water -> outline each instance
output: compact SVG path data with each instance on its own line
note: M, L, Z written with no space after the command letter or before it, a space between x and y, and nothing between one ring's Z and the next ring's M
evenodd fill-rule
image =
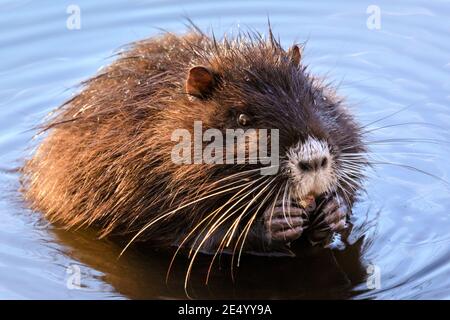
M97 240L90 232L64 232L42 221L39 215L24 208L17 191L19 177L13 170L30 151L31 129L53 108L69 98L77 84L111 61L110 56L121 45L159 33L158 27L177 32L185 30L183 17L188 16L203 28L213 27L217 34L248 26L265 32L268 14L274 29L287 47L295 40L308 42L303 58L317 74L326 74L337 82L360 122L368 124L402 109L399 113L368 126L373 129L370 146L379 162L392 162L418 168L441 179L450 180L450 133L450 38L449 1L375 1L381 10L381 28L367 28L367 9L374 1L319 2L303 1L213 1L127 1L48 1L2 0L0 4L0 199L0 298L53 298L62 299L184 298L185 294L182 287L185 265L180 259L167 285L164 280L170 255L136 247L117 261L121 247L115 243ZM450 201L448 185L438 179L416 171L392 165L379 165L366 183L367 193L355 207L354 222L357 227L351 238L353 244L344 250L321 250L304 248L296 259L243 258L235 283L231 282L225 257L221 269L216 270L208 287L201 282L208 259L201 259L191 281L190 295L195 298L315 298L342 298L409 299L450 299ZM77 5L81 11L81 29L67 29L68 5ZM77 270L81 273L78 286Z

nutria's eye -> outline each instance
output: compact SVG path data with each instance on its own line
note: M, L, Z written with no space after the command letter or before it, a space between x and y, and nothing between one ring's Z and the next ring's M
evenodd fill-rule
M237 118L239 124L243 126L245 126L249 125L250 121L250 117L247 115L243 113L241 113L240 115L239 113L238 120Z

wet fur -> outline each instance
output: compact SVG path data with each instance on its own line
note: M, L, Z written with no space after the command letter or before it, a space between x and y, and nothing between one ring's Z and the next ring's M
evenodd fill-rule
M50 121L43 126L44 137L34 154L23 167L23 195L32 209L43 212L48 219L69 229L94 226L102 237L114 235L130 239L140 231L137 241L147 241L158 246L178 245L211 211L230 200L236 190L187 205L191 201L212 193L223 184L216 182L238 172L255 168L255 165L174 165L169 156L175 143L170 140L173 130L181 128L192 130L194 121L201 120L204 128L237 128L235 116L243 110L252 117L254 128L280 128L280 152L283 157L288 149L311 136L327 141L336 166L335 170L340 170L339 158L342 153L363 153L365 149L361 142L361 130L341 101L328 86L308 73L306 66L293 64L290 55L273 36L270 30L268 39L256 33L242 33L234 38L217 40L196 30L182 36L167 34L134 43L119 55L117 60L94 77L84 82L82 90L58 109ZM206 66L213 71L217 84L210 96L200 99L185 94L186 77L190 68L199 65ZM337 190L350 208L360 187L362 171L353 171L352 182L342 183L342 190ZM224 223L202 246L215 250L233 221L233 217ZM236 240L259 203L254 203L239 225L232 241ZM281 169L272 186L283 186L289 178ZM187 243L203 238L207 229L199 228L190 238ZM249 236L250 246L260 240L255 235L261 230L253 228ZM186 207L161 218L163 214L184 206ZM259 175L249 175L246 179L257 179ZM271 205L274 194L264 206ZM224 181L238 183L239 178Z

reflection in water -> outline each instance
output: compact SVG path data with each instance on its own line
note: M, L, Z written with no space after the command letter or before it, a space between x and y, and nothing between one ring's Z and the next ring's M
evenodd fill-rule
M297 256L293 258L289 257L260 257L247 255L242 257L240 266L235 269L234 284L232 280L230 267L231 263L230 256L225 254L215 262L208 284L205 286L205 279L212 257L207 255L197 257L189 282L188 295L193 298L213 299L217 298L268 299L326 298L330 299L348 298L354 295L353 289L355 285L364 282L366 278L366 270L361 261L361 248L363 241L361 239L343 251L317 248L313 248L306 244L299 244L293 250ZM118 258L123 246L104 240L97 240L92 232L78 232L74 233L54 229L58 241L66 247L67 253L70 257L103 273L102 279L109 284L119 293L129 298L137 299L186 298L184 283L188 260L184 255L178 255L173 266L167 284L165 280L173 252L156 251L141 244L129 249L122 257Z

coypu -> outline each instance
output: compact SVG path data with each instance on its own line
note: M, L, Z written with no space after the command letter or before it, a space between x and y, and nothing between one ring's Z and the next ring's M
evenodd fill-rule
M301 46L295 45L285 51L269 27L269 36L251 32L220 40L194 28L184 35L165 34L134 43L111 64L83 84L82 90L58 109L53 117L41 128L45 136L31 158L27 159L22 169L23 195L30 207L45 214L46 218L69 229L95 226L100 237L117 237L131 241L144 241L158 247L174 246L215 253L226 250L274 254L286 252L289 245L303 234L313 243L327 244L334 233L343 231L361 185L365 164L365 147L362 141L362 130L332 88L310 74L301 59ZM280 169L275 175L260 175L261 164L216 164L206 163L183 165L172 162L171 154L175 143L172 138L173 131L181 128L192 132L195 121L201 121L204 127L217 129L256 128L278 129Z

